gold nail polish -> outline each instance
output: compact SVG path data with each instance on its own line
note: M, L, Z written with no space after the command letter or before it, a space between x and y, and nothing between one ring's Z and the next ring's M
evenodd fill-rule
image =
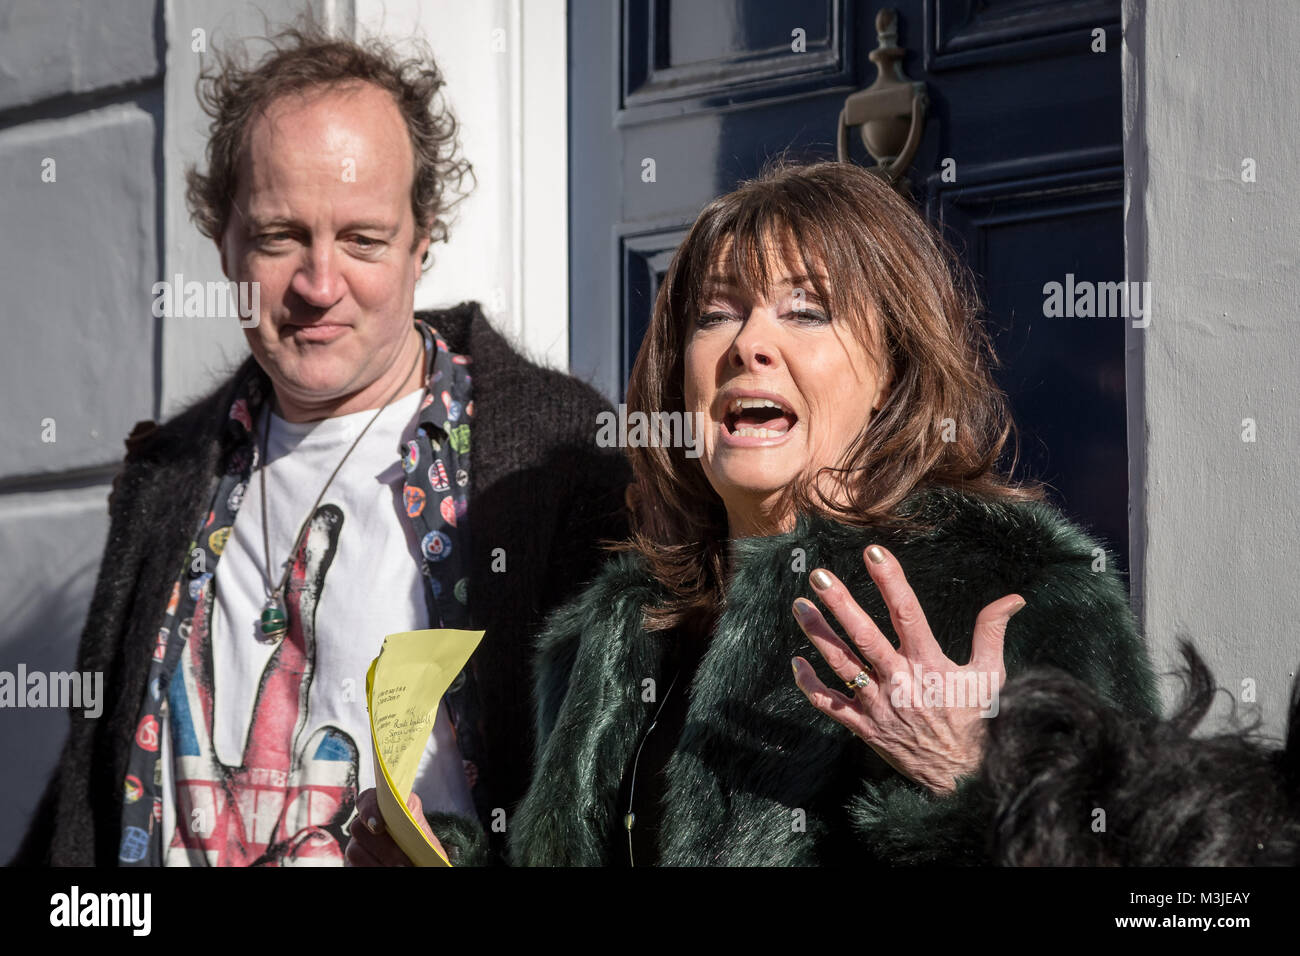
M832 580L829 574L825 571L821 569L817 569L810 575L810 580L814 587L819 590L825 590L830 588L832 584Z
M867 548L867 556L872 563L879 564L883 564L886 559L885 553L878 545L873 545Z

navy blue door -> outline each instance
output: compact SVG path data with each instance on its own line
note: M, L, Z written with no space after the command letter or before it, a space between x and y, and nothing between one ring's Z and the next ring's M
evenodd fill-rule
M1044 284L1123 279L1120 0L893 0L905 74L926 84L930 102L923 138L909 173L912 197L965 258L977 276L1021 436L1020 474L1047 481L1056 502L1127 560L1127 468L1123 319L1046 317ZM758 172L766 160L784 151L803 159L834 158L838 117L846 96L870 84L877 72L867 55L877 46L876 13L883 4L827 0L569 0L571 369L617 400L622 394L659 280L686 227L706 202ZM855 134L853 160L872 165Z

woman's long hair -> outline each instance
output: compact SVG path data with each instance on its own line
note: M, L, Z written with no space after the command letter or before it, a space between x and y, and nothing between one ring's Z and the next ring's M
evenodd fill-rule
M651 320L629 380L627 413L684 412L684 350L704 295L707 277L721 267L740 288L757 292L771 289L770 252L780 250L789 266L799 266L833 318L846 319L866 349L890 372L892 389L876 415L863 408L863 428L838 467L806 474L783 491L777 513L818 514L859 527L905 524L899 505L925 486L944 486L1003 500L1041 498L1039 487L1013 484L996 467L1014 433L1004 396L989 373L995 361L969 275L928 223L878 176L854 164L824 162L811 165L779 164L705 207L677 252L658 291ZM710 621L721 601L728 553L728 524L723 502L708 482L698 459L686 458L683 448L629 447L635 481L629 495L633 535L625 549L638 553L672 600L646 611L648 629L657 630ZM835 494L825 494L826 471L833 471Z

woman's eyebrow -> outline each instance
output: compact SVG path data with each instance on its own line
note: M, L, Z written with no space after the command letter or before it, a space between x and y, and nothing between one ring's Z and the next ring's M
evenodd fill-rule
M816 282L825 283L827 279L826 275L822 274L810 275L801 274L786 276L779 280L777 286L807 286Z
M720 281L706 280L703 284L700 291L700 299L704 301L717 298L734 299L740 295L740 288L738 284L728 281Z
M814 276L800 274L786 276L775 283L774 289L801 289L805 298L820 299L817 289L819 285L823 287L828 277L821 274ZM733 278L719 275L710 275L705 278L702 284L701 294L702 298L721 295L734 296L741 290L740 284Z

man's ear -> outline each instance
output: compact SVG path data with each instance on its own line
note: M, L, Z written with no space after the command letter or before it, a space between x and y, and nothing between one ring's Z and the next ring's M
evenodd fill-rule
M429 235L425 235L417 244L413 252L416 262L416 268L417 274L422 271L426 256L431 244L431 239Z
M236 281L231 271L231 256L228 252L232 223L232 219L228 218L221 233L213 239L218 250L222 271L228 280Z
M246 235L245 220L239 207L233 199L229 202L227 218L221 233L213 239L217 247L223 274L231 281L238 281L232 273L238 254L239 243L238 238Z

